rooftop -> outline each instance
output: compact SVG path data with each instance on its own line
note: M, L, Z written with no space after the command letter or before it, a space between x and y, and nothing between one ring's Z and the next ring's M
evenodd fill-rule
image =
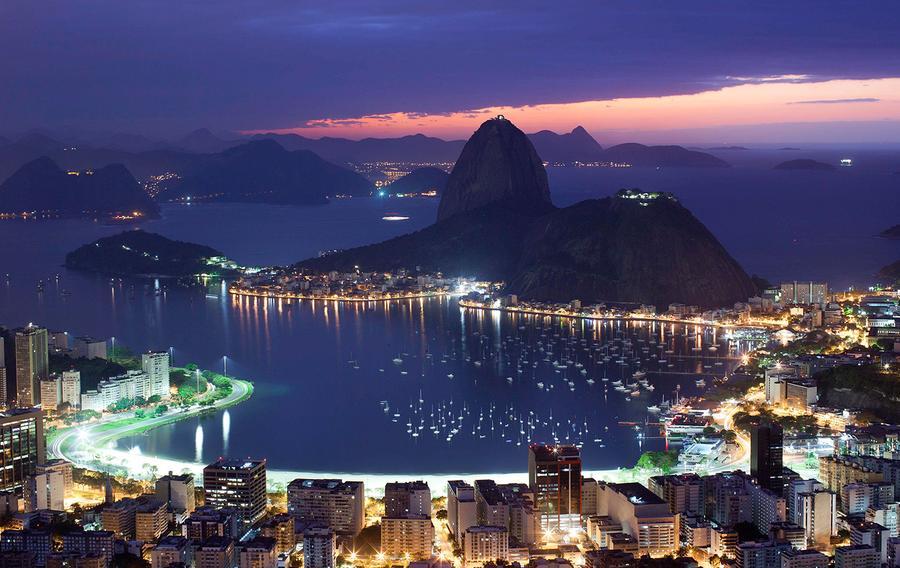
M330 491L340 491L355 490L364 482L358 481L345 481L338 479L308 479L298 478L290 482L288 486L288 490L306 489L310 489Z
M223 458L219 458L217 461L205 467L204 471L213 469L232 470L244 470L248 471L265 464L265 460Z
M610 483L609 487L615 491L625 496L631 503L639 505L647 505L666 504L666 502L648 489L639 483L633 482L628 483Z
M544 461L555 461L575 459L580 459L580 451L575 445L556 445L532 444L529 448L537 460Z

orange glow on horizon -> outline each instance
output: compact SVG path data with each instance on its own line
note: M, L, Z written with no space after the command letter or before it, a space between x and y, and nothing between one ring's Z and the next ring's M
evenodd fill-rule
M352 138L375 136L391 137L419 133L450 139L466 138L483 121L498 114L507 116L526 133L545 129L566 133L579 124L593 133L638 132L654 132L735 126L791 123L900 121L900 78L798 82L798 77L785 77L727 87L693 94L656 97L625 98L567 103L530 105L517 107L499 106L440 114L398 112L352 118L311 120L300 126L290 128L249 130L244 133L293 133L310 137L330 136Z

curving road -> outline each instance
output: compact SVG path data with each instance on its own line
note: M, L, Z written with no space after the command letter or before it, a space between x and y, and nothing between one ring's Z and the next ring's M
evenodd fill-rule
M65 429L59 432L47 447L48 456L65 459L81 467L90 467L78 456L90 455L103 457L104 453L108 453L105 446L118 439L193 417L212 409L221 410L237 404L250 396L253 391L252 383L232 378L232 391L230 395L217 401L211 406L195 405L186 409L173 409L162 416L138 419L133 412L106 415L98 421ZM118 426L114 425L119 422L128 422ZM118 463L108 463L112 466L118 466Z

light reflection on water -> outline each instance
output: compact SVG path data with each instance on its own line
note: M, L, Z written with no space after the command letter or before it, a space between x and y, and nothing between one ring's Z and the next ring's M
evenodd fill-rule
M117 344L136 350L175 348L175 362L219 370L223 354L228 356L229 373L255 381L253 398L225 413L195 418L120 442L120 447L191 461L197 459L197 429L203 427L202 457L223 455L268 457L271 467L306 471L409 472L519 472L526 462L523 448L489 437L456 436L449 445L443 437L411 438L404 423L387 420L379 402L387 399L394 409L421 399L436 405L452 400L477 411L508 406L589 421L589 429L610 427L603 444L585 441L585 467L596 469L633 464L640 448L664 448L662 439L641 439L618 422L643 421L653 399L670 398L679 383L684 393L697 392L691 376L648 372L655 390L626 403L623 393L601 388L603 369L593 369L594 385L575 375L575 392L563 386L549 362L509 384L519 356L502 349L504 338L519 333L518 326L571 329L566 322L463 311L447 299L342 305L228 298L220 282L211 290L178 288L163 280L156 295L153 282L109 281L108 277L67 271L61 267L66 251L124 229L80 220L63 220L47 223L0 223L0 241L16 244L0 248L0 260L11 276L0 287L0 323L17 326L32 321L73 333L117 338ZM898 194L878 178L844 171L822 187L821 176L787 175L765 171L751 176L736 168L728 171L551 172L554 198L558 204L612 193L622 186L674 191L748 270L772 279L826 279L839 286L866 278L896 257L895 245L870 237L875 229L893 224L892 207L870 208L873 202L895 203ZM320 250L351 247L420 228L433 220L436 201L404 201L410 224L384 223L378 204L347 199L320 209L216 204L202 207L164 207L163 218L143 226L172 238L208 244L247 264L284 263L314 255ZM673 349L692 355L699 345L703 357L685 357L664 371L722 373L731 363L703 348L728 343L717 331L669 324L576 321L577 335L602 344L618 332L660 342L673 340ZM568 197L558 190L565 183L585 188ZM841 223L822 229L821 218L841 218ZM624 369L606 368L609 379L624 377ZM483 348L494 357L474 366ZM553 386L550 391L537 389L537 378ZM809 216L808 203L815 201L821 210ZM391 360L403 352L404 365L396 367ZM39 279L47 285L41 294L34 289ZM762 217L769 221L762 232L757 224ZM734 345L739 354L747 345Z

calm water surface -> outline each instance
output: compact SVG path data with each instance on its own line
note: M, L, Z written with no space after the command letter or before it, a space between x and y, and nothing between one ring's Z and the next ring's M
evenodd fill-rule
M516 317L461 311L451 298L365 306L229 298L220 286L205 290L172 287L162 296L153 295L147 282L109 284L108 278L68 271L60 266L67 250L122 229L79 220L32 223L0 222L0 259L9 279L0 283L0 322L13 326L32 321L75 333L109 337L136 350L173 347L176 365L191 362L218 369L227 354L229 373L250 378L257 384L253 399L224 413L184 422L119 442L124 447L140 446L142 452L204 462L223 454L267 457L273 468L328 472L415 473L521 471L528 439L583 442L586 466L595 469L632 464L642 449L664 447L660 438L639 438L630 422L643 422L648 416L647 406L673 394L697 392L696 375L723 375L746 345L736 345L712 329ZM900 254L897 244L871 236L897 221L898 177L875 172L840 172L836 175L734 168L720 171L652 170L557 170L549 172L556 202L561 205L610 194L623 186L674 191L748 270L773 279L826 279L837 287L867 283L874 272ZM436 200L373 201L352 199L317 208L232 205L166 206L163 219L144 224L144 228L175 238L208 244L247 264L287 263L330 249L364 244L427 226L435 218ZM655 389L634 397L614 390L611 382L643 368ZM389 213L411 216L408 222L385 222L380 218ZM51 279L43 295L34 286L39 279ZM623 352L628 366L615 362Z

